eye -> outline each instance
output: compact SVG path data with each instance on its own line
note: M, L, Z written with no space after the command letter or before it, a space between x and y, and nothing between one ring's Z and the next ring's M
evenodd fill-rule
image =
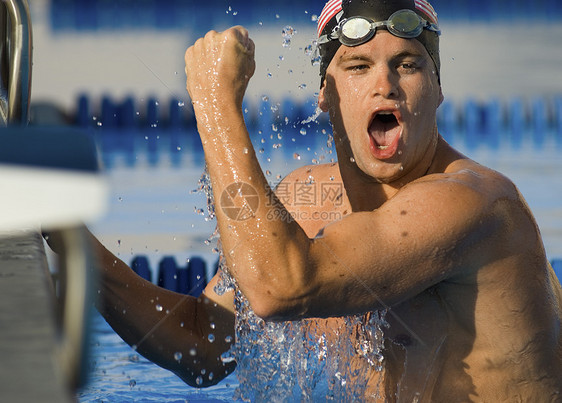
M398 70L402 72L410 74L415 72L418 70L418 66L413 62L401 62L398 66Z
M369 66L366 64L353 64L355 65L350 65L348 68L349 71L356 72L360 72L360 71L368 69Z

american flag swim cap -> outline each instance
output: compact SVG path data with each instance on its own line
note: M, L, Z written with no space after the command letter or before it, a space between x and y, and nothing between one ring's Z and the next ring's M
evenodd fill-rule
M332 31L337 24L344 18L348 18L354 16L361 16L368 17L376 21L385 21L396 11L404 9L409 9L414 11L424 19L434 24L438 25L438 21L437 14L429 2L425 0L330 0L325 5L318 19L317 33L319 37ZM415 39L422 43L433 60L437 70L437 74L439 74L440 67L438 34L425 30ZM323 81L329 63L335 54L341 44L337 41L332 41L319 46L321 61L320 71Z

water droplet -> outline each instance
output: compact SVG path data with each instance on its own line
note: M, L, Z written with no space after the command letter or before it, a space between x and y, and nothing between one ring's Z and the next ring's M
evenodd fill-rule
M182 357L183 356L181 352L175 352L174 355L174 359L179 362L181 361Z
M267 170L266 171L266 176L271 176L271 171Z
M216 327L215 323L213 322L210 323L210 328L213 329L217 328Z
M185 106L185 102L183 101L178 101L177 105L180 107L184 107Z
M301 157L298 153L294 153L293 156L294 159L299 160L301 159Z
M213 372L210 372L208 376L208 378L211 382L213 380L214 376Z
M163 307L159 304L158 303L155 307L158 312L161 312L163 309Z
M282 33L283 41L282 46L286 48L290 46L291 44L291 40L293 37L297 32L294 28L288 25L283 28Z
M308 133L307 132L306 128L301 128L300 133L300 134L304 136Z
M203 378L200 376L199 375L196 379L196 384L198 385L202 385L203 381Z
M208 340L211 344L212 343L215 341L215 337L214 334L210 333L208 336Z
M131 381L130 379L129 386L131 389L135 387L136 386L136 382L133 378Z
M190 356L196 356L197 352L195 348L191 348L189 351Z
M355 163L355 159L352 157L350 157L350 161L351 163Z
M316 66L320 65L321 61L321 59L316 40L311 43L313 44L310 44L304 48L304 52L306 56L310 59L312 66Z
M225 338L225 342L227 343L231 343L233 339L232 336L228 335L230 336L226 336Z
M243 152L244 154L248 154L249 151L247 147L244 147Z

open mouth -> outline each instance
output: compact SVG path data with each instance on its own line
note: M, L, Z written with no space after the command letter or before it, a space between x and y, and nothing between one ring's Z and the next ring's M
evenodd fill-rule
M371 140L372 152L379 158L389 158L395 153L402 132L402 128L399 121L400 116L398 111L378 111L372 119L368 129Z

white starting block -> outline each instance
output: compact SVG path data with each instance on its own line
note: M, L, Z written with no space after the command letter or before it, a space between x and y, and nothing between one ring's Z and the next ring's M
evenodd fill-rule
M39 224L45 229L73 226L99 218L104 212L106 207L107 185L99 173L95 146L92 139L76 130L60 127L38 128L10 128L0 129L0 188L2 192L0 199L0 233L8 233L13 230L19 231L23 228L35 226Z

